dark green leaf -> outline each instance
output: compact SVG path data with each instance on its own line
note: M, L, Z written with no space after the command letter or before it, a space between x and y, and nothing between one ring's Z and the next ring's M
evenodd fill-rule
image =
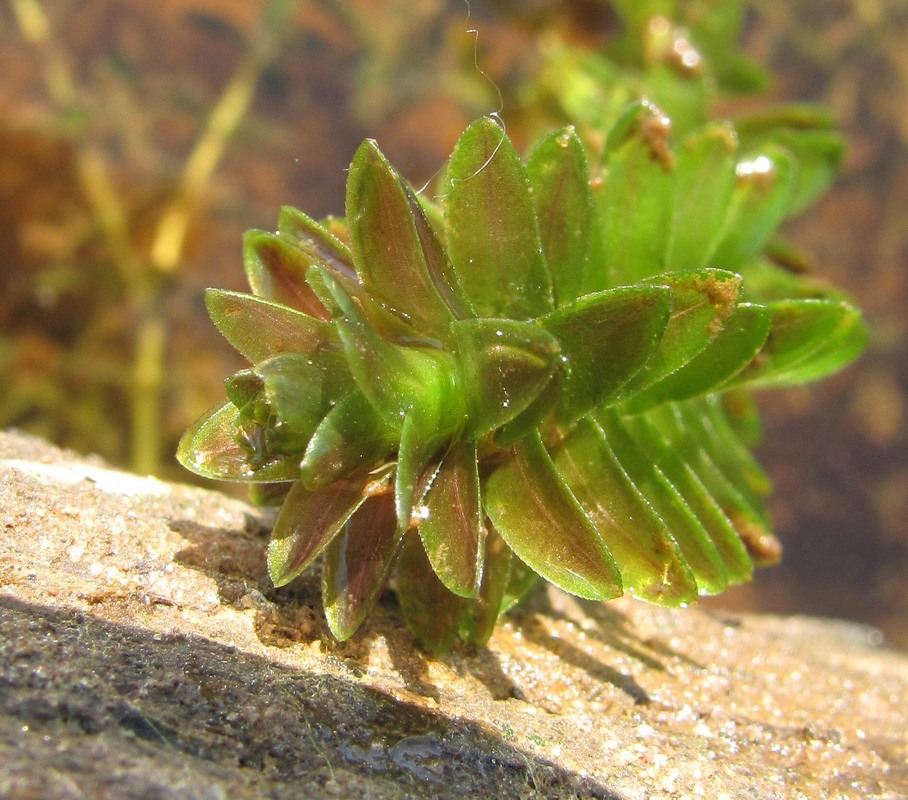
M386 582L397 555L401 539L398 533L394 502L391 494L370 495L326 547L322 583L323 602L327 621L332 634L341 642L353 635L378 598Z
M433 570L450 592L466 597L475 597L479 591L483 568L482 557L486 535L481 508L476 446L465 442L454 445L445 456L420 509L416 515L419 522L419 532Z
M578 421L552 454L555 467L596 528L619 568L625 588L645 600L665 605L680 605L696 600L698 588L696 581L664 524L633 485L615 457L601 428L588 417Z
M589 172L582 144L572 128L566 128L549 135L533 150L527 162L527 171L537 206L542 246L552 279L556 305L562 305L580 296L588 244L588 234L592 218L593 198L589 183Z
M571 593L589 599L608 599L622 594L622 585L619 571L597 531L559 476L538 434L531 434L514 445L512 456L494 471L486 480L483 493L485 510L495 527L515 554L548 581Z
M448 250L460 284L471 303L471 311L478 317L505 317L521 320L533 318L551 309L553 304L551 281L542 252L539 229L529 182L523 164L502 128L488 117L473 123L461 136L450 159L446 175L445 212Z
M267 552L268 573L275 586L284 586L302 573L324 549L365 499L363 482L337 482L316 491L308 491L298 480L290 490L282 506L269 541Z
M587 296L544 317L539 322L558 339L567 366L560 416L568 421L578 418L594 407L607 402L641 369L660 341L668 319L671 296L669 289L659 286L636 286L611 290Z

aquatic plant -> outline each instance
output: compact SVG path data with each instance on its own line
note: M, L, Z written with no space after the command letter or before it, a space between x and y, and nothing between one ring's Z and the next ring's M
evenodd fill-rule
M464 131L439 179L437 203L422 196L401 178L371 140L359 147L349 170L345 217L317 221L292 208L283 208L276 233L250 231L244 242L244 263L253 295L209 289L206 302L215 325L252 365L226 380L227 399L188 430L178 450L182 464L206 477L251 482L258 500L283 502L268 547L268 570L275 585L286 585L323 555L323 601L330 630L340 640L354 634L392 574L403 615L421 645L444 650L458 637L477 645L487 640L498 617L530 589L539 577L580 597L603 600L628 592L651 602L679 606L749 579L755 565L774 562L781 554L763 502L770 483L748 450L758 432L749 390L811 381L838 369L857 355L866 338L859 312L837 293L775 264L763 252L780 221L825 185L808 167L828 141L825 118L807 110L788 110L748 129L746 151L730 122L705 123L673 141L669 119L647 99L630 102L607 131L592 172L583 143L571 126L548 134L522 159L496 119L481 118Z

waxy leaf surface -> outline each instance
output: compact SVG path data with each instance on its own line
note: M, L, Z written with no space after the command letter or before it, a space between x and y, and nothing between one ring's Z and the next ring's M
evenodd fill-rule
M552 280L556 305L562 305L577 298L581 293L588 242L589 229L593 211L593 198L589 183L589 171L582 145L573 128L557 131L544 139L532 152L527 163L527 171L533 190L537 208L542 246Z
M396 516L393 498L389 493L368 497L326 547L322 581L323 602L327 621L332 633L340 642L352 636L375 603L385 584L398 552L401 538L397 531Z
M461 442L454 445L445 456L422 505L425 513L418 514L420 535L433 570L450 592L466 597L475 597L479 591L482 574L482 558L486 533L483 523L476 447L472 444Z
M595 295L589 295L542 318L541 323L559 342L567 367L559 416L568 421L578 418L594 407L607 402L641 369L658 345L668 320L671 297L670 289L660 286L637 286L604 291Z
M351 165L347 185L347 217L354 260L365 289L374 297L384 298L391 310L427 335L443 336L453 315L439 293L430 274L408 194L399 177L372 141L366 141L359 149Z
M665 605L678 605L693 601L697 596L697 582L683 559L681 552L662 522L631 482L615 456L602 430L591 418L587 417L575 424L567 438L558 444L552 455L557 470L596 528L619 567L624 586L638 597Z
M294 483L283 503L268 544L267 559L269 575L275 586L284 586L304 571L338 533L342 527L365 499L363 492L363 482L337 482L316 491L307 490L299 481Z
M530 319L552 309L553 303L551 281L544 258L531 190L524 166L504 131L491 119L485 118L473 123L461 136L450 159L443 186L448 250L460 284L469 299L472 313L480 317L506 317L518 320Z
M597 531L558 474L538 434L530 434L513 447L513 455L490 475L484 485L485 510L495 527L516 555L545 579L568 592L589 599L608 599L622 594L622 583L618 569Z

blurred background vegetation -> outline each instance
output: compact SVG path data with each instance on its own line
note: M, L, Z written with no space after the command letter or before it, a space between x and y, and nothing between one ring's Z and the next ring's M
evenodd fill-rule
M190 422L222 396L222 379L243 365L207 319L201 293L206 286L245 290L239 238L247 227L274 228L280 204L293 204L315 217L343 211L345 168L362 138L375 137L392 163L417 186L431 179L470 120L499 109L516 144L527 144L545 118L547 98L560 79L552 55L565 45L600 49L617 35L609 5L589 0L275 0L11 0L0 11L0 274L0 428L14 427L143 473L190 481L172 457L179 437ZM771 508L786 554L780 567L760 572L755 582L708 602L714 607L838 616L874 624L897 646L908 647L908 218L908 49L908 0L753 0L748 4L741 48L773 77L767 92L721 98L728 113L785 100L811 100L830 107L850 142L844 173L832 192L785 230L820 273L852 293L867 315L875 341L856 366L816 386L760 394L766 438L758 453L777 485ZM696 6L727 0L690 0Z

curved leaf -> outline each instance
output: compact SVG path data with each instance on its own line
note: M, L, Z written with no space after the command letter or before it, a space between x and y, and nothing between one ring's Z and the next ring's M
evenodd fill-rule
M373 141L367 140L359 148L352 162L347 183L347 216L355 265L366 290L374 297L384 298L389 309L429 336L443 336L452 317L451 311L442 299L430 275L408 195L400 179Z
M327 412L310 438L300 465L300 479L310 491L325 486L331 482L372 468L378 461L393 451L398 439L396 431L385 423L372 406L360 392L355 391L343 398Z
M657 346L663 334L668 319L671 297L669 289L661 286L636 286L610 290L586 296L542 318L540 322L559 342L566 365L566 372L559 416L568 421L578 418L594 407L612 400L621 388L641 369Z
M482 436L507 423L526 409L546 386L560 362L558 342L548 331L533 322L521 322L504 319L473 319L455 321L451 326L451 334L468 407L465 434L474 437Z
M558 444L552 454L556 469L593 523L619 567L624 587L642 599L666 605L680 605L696 600L698 590L696 580L662 521L636 489L617 460L601 428L589 417L577 421L567 437Z
M327 323L296 310L249 294L208 288L205 298L210 317L223 336L252 364L272 356L284 352L310 353L333 344L339 345L330 327Z
M743 303L736 307L714 339L696 356L677 370L632 396L621 408L627 412L637 413L665 402L683 400L713 391L738 373L751 362L765 341L770 328L769 311L763 306Z
M237 408L230 402L212 409L193 424L182 436L177 451L177 458L184 467L204 477L228 481L277 482L296 480L299 474L298 459L274 457L258 466L250 464L250 450L237 442L236 435Z
M278 587L289 583L306 569L340 531L342 527L367 498L363 491L365 482L336 482L317 491L309 491L298 481L293 485L283 503L270 538L267 550L267 562L269 575L274 585Z
M524 166L503 129L490 118L483 118L470 125L457 142L447 168L444 200L447 246L460 285L469 299L472 312L479 317L504 317L520 320L530 319L552 309L553 303L551 281L542 251L539 228L530 187Z
M391 494L379 494L368 497L325 548L325 560L322 578L322 592L326 618L332 634L341 642L353 635L375 603L386 583L399 549L402 536L398 533L394 502Z
M536 572L553 584L573 594L589 599L600 600L618 596L623 592L620 573L597 531L558 474L538 434L531 434L514 445L512 456L487 477L482 491L485 510L495 527L515 554Z
M475 597L479 591L483 568L482 558L486 533L483 523L476 449L475 445L462 442L457 444L446 454L417 515L420 537L433 570L450 592L465 597Z
M668 286L671 290L671 307L667 323L660 342L644 365L620 391L622 397L629 397L670 375L701 353L722 328L735 306L740 288L741 278L735 274L720 270L707 269L692 273L668 273L653 279L654 283Z
M589 172L582 144L573 128L565 128L546 137L533 151L527 161L527 171L537 207L542 247L551 276L556 306L578 298L583 284L584 267L589 243L588 234L592 220L593 198L589 183Z

